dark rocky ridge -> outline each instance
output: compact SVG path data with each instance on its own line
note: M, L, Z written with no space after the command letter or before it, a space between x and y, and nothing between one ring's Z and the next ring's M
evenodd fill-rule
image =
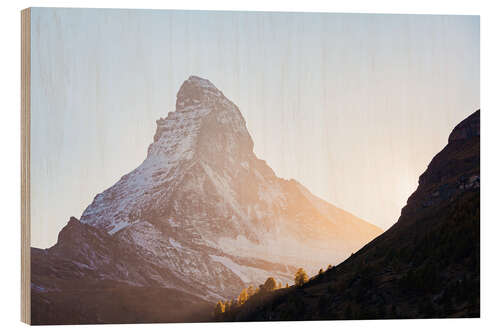
M291 287L252 299L241 307L233 310L216 319L232 321L277 320L361 319L458 317L479 317L479 296L480 272L479 268L480 240L480 111L478 110L454 128L445 148L435 156L420 178L417 190L411 195L396 224L341 264L312 279L302 287Z

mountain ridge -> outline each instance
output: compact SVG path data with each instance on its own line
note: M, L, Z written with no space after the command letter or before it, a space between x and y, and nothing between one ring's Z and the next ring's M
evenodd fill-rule
M268 231L275 231L287 223L277 224L275 215L291 206L285 192L295 191L294 187L305 188L297 182L289 182L276 176L273 170L253 153L253 142L246 128L245 120L236 105L227 99L210 81L191 75L182 85L177 95L176 111L157 121L158 125L154 141L148 149L148 157L138 168L122 178L125 191L119 189L121 181L98 196L82 215L81 221L92 225L99 224L109 231L108 220L113 222L112 233L141 220L141 211L170 217L169 224L175 225L177 219L182 221L193 204L187 202L203 203L207 207L199 208L194 220L203 216L217 216L210 227L195 225L196 232L202 230L197 236L216 244L221 237L232 238L243 235L251 242L258 243L262 241L255 232L256 228L263 228ZM130 186L134 191L142 188L136 185L145 178L152 179L151 183L145 182L146 188L137 193L148 203L153 202L156 206L146 207L131 194ZM112 215L105 212L108 207L102 209L103 199L109 191L113 194L116 189L121 200L109 200ZM378 234L380 230L367 224L371 228L365 238ZM127 201L134 203L133 211L130 207L115 207ZM220 217L233 220L224 224L224 230L220 229ZM349 215L350 222L362 220ZM168 190L156 190L167 183ZM157 216L145 216L150 223ZM266 216L261 216L270 211L277 212ZM335 241L342 242L344 237L340 236ZM296 231L296 236L301 236L300 231ZM165 220L157 224L166 225ZM214 197L214 193L223 200Z
M244 304L218 316L216 320L231 321L354 319L422 318L479 317L480 313L480 155L480 111L478 110L457 125L450 134L448 143L431 161L426 170L419 178L419 186L409 198L397 222L388 230L370 242L339 265L315 276L306 285L277 290L273 293L258 295Z
M253 141L246 127L246 122L237 106L223 95L210 81L191 75L182 85L177 95L176 110L157 121L157 128L145 160L136 168L122 177L113 186L98 194L82 214L79 220L73 217L59 235L61 242L46 250L32 249L33 261L32 269L36 296L46 296L43 290L55 293L70 289L73 282L84 280L84 285L108 285L108 281L116 281L132 287L171 288L194 296L200 302L232 298L244 287L250 284L258 285L271 275L284 284L291 281L298 266L308 265L313 269L324 265L333 253L341 260L380 233L380 229L316 197L296 181L290 181L279 178L264 160L259 159L253 152ZM74 274L67 273L67 267L77 267ZM52 281L48 275L59 276Z

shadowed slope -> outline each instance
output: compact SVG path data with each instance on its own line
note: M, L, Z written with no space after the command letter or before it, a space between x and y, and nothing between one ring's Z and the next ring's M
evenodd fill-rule
M292 287L257 297L217 319L236 321L262 320L360 319L455 317L478 317L479 313L480 187L480 111L478 110L458 125L451 134L447 146L435 156L420 178L417 190L411 195L396 224L341 264L312 279L302 287Z

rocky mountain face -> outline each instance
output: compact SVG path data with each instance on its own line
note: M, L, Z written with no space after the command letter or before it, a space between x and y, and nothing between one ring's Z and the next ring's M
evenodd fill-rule
M478 110L454 128L450 135L447 146L436 155L420 178L417 190L411 195L396 224L341 264L312 278L305 286L282 289L267 295L260 295L251 299L241 307L235 308L216 319L223 320L293 320L343 319L418 318L449 317L479 317L480 251L480 111Z
M47 324L133 323L166 322L184 322L209 320L208 315L212 304L197 295L204 293L197 285L191 286L177 277L167 268L144 260L137 248L130 246L102 230L83 224L75 218L71 218L59 235L57 244L46 250L31 248L31 293L32 325ZM191 288L189 293L176 288L166 288L150 277L159 274L185 289Z
M269 275L284 283L290 282L298 266L316 270L332 261L339 261L381 233L380 229L316 197L295 180L285 180L277 177L265 161L258 159L253 152L253 142L239 109L208 80L192 76L182 84L177 96L176 111L157 121L157 129L144 162L104 192L97 195L78 220L73 217L61 232L57 244L48 250L32 249L32 294L50 302L49 294L70 290L78 283L87 286L122 284L136 288L162 288L193 296L197 303L235 297L244 286L262 284Z

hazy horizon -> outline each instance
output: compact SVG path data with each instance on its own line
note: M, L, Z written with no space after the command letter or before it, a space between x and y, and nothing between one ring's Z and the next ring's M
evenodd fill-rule
M33 8L32 12L31 123L31 245L44 248L54 244L58 233L71 216L79 217L96 195L112 185L144 160L156 128L155 120L175 110L176 93L184 80L192 74L208 79L240 108L254 142L256 155L267 162L279 177L297 179L315 195L385 230L395 223L409 195L416 189L418 178L431 160L446 144L448 136L455 125L479 108L479 16L473 16L228 12Z

